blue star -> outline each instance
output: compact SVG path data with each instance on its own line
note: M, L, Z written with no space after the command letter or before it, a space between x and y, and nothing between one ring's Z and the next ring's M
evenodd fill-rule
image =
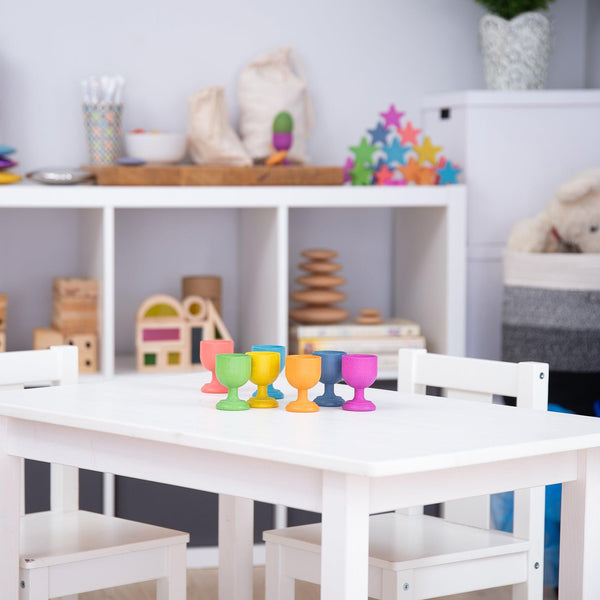
M401 146L397 138L395 138L390 146L384 146L383 151L387 154L388 160L388 164L391 164L393 162L398 162L402 165L405 165L406 163L404 156L411 148L409 145L405 146Z
M453 167L449 160L447 161L443 168L435 169L440 176L439 185L450 184L454 184L458 183L457 176L463 169Z
M381 168L383 166L388 164L387 161L382 158L379 158L378 162L372 167L373 171L374 172L378 172Z
M371 144L374 145L378 142L382 142L385 145L387 145L387 137L391 132L387 128L383 126L381 122L378 122L376 128L366 130L371 134L372 138Z

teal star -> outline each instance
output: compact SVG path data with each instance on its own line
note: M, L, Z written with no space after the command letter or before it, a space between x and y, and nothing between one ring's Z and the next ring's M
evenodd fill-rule
M370 185L372 182L372 171L367 167L362 164L357 163L354 168L349 171L349 172L352 177L352 185Z
M387 154L388 165L393 162L397 162L402 165L406 165L405 155L411 148L411 146L401 146L397 138L395 138L390 146L385 146L381 149Z
M355 155L355 161L357 165L362 165L365 163L372 164L372 157L374 153L378 148L367 143L366 137L363 136L359 146L350 147L350 149Z
M436 169L437 172L440 176L439 185L448 184L454 184L458 183L457 176L463 170L457 167L453 167L450 161L446 161L444 167Z

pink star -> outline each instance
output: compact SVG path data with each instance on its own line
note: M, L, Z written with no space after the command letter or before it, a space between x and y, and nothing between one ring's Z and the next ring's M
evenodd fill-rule
M411 143L414 145L418 144L417 136L423 130L419 129L414 129L412 123L409 121L404 129L398 128L397 132L401 137L402 145L407 145Z
M407 182L403 179L391 179L385 182L386 185L397 185L395 186L401 185L399 186L407 185Z
M346 161L345 165L343 167L343 181L344 183L349 182L353 179L352 178L349 172L349 171L353 169L355 165L355 163L353 159L349 157Z
M394 104L391 104L387 112L381 112L380 114L385 120L384 127L395 126L398 128L401 127L400 120L404 115L406 113L396 111Z

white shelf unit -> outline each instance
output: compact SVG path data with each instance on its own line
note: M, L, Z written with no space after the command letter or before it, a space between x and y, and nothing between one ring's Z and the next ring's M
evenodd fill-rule
M476 90L437 94L426 97L423 103L423 127L434 142L443 145L445 156L460 165L463 171L460 177L466 182L469 200L467 215L467 355L480 358L501 359L502 259L505 244L513 224L544 209L552 198L555 189L578 172L600 164L600 90L583 90L543 90L509 91Z
M288 300L299 250L317 245L344 249L340 256L348 282L349 303L354 295L360 300L375 299L385 304L383 312L420 321L431 351L460 355L465 351L466 198L465 186L411 187L143 187L45 186L26 183L4 187L0 196L0 290L9 295L7 349L25 349L32 327L48 325L30 306L32 295L41 303L52 276L83 276L99 278L101 293L100 320L101 374L112 377L119 356L117 372L133 369L133 361L119 357L133 354L135 309L145 297L158 292L177 294L181 276L193 274L219 274L224 281L223 314L240 351L247 351L253 343L287 343L288 328ZM33 231L35 235L23 236L23 228ZM18 321L11 325L12 313Z

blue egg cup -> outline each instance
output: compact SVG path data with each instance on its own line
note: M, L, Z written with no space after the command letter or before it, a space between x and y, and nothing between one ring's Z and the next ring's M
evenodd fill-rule
M344 351L314 351L313 354L321 357L321 375L320 380L324 385L324 393L313 400L319 407L339 407L344 405L345 401L341 396L335 394L334 389L334 385L342 380L341 370L342 356L346 354Z
M285 365L286 350L284 346L278 345L263 344L261 345L253 345L251 348L252 351L259 351L278 352L280 356L280 374ZM283 392L275 388L272 383L267 386L267 395L272 398L279 400L284 398ZM255 397L257 393L256 391L251 395Z

